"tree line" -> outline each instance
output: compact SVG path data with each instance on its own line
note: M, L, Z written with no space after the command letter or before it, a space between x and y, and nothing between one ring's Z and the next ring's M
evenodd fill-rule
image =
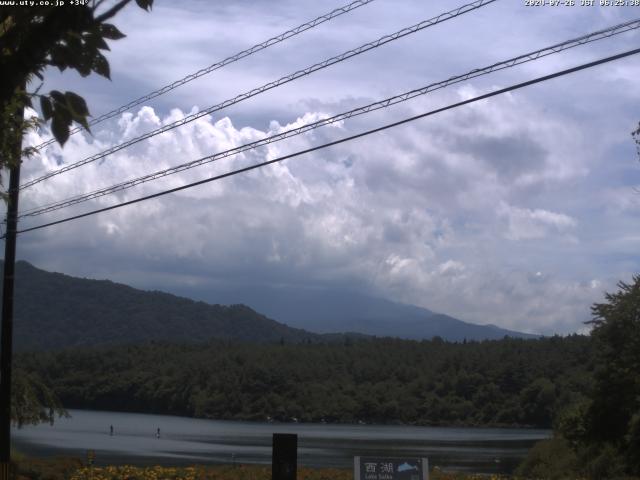
M636 478L640 477L640 275L636 275L630 283L622 282L618 283L619 291L605 294L606 302L594 304L591 337L593 357L593 386L587 398L568 404L554 422L554 437L535 446L521 466L519 473L530 478Z
M347 340L340 344L281 343L253 344L216 341L198 345L156 343L134 346L68 349L63 351L21 355L15 360L23 370L39 377L52 387L66 408L85 408L163 414L174 414L205 418L265 421L398 423L426 425L550 427L563 406L578 403L589 395L592 385L592 345L588 337L574 335L531 340L506 338L498 341L448 343L438 338L420 342L387 338Z

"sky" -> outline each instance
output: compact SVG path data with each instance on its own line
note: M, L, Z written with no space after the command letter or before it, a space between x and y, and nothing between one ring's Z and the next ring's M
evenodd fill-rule
M638 272L640 245L640 163L631 134L640 120L640 58L636 56L492 98L260 169L131 206L18 236L18 257L45 269L88 278L109 279L142 288L184 292L228 286L323 287L353 291L429 308L467 321L544 334L584 332L592 304ZM214 153L603 28L640 16L640 7L568 6L527 6L524 0L499 0L480 9L390 43L123 150L111 156L26 189L21 194L21 211ZM85 98L94 117L347 3L303 0L257 1L156 0L151 14L130 5L113 21L128 37L109 44L112 80L47 70L43 90L73 90ZM450 0L378 0L152 100L69 140L63 149L55 144L23 164L22 178L26 180L71 163L318 62L464 4ZM174 187L331 141L572 66L638 47L640 36L634 31L463 83L391 107L90 202L21 222L25 228ZM45 128L27 135L31 146L51 137Z

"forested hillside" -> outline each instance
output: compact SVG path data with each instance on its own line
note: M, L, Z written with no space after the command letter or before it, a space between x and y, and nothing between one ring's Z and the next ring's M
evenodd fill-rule
M555 416L563 407L574 403L590 390L592 363L591 343L588 337L573 336L534 340L506 339L499 341L448 343L438 339L419 342L390 339L377 339L337 344L286 344L256 345L213 342L205 345L156 344L95 349L81 349L18 356L16 363L41 375L56 390L66 408L87 408L171 414L222 419L262 420L266 419L341 422L411 423L430 425L521 425L549 427Z
M147 292L105 280L101 281L76 278L64 274L47 272L22 261L16 264L15 319L14 335L16 348L20 350L40 350L79 346L129 344L155 340L183 342L201 342L214 338L256 342L293 341L319 340L321 336L276 322L244 305L211 305L157 291Z

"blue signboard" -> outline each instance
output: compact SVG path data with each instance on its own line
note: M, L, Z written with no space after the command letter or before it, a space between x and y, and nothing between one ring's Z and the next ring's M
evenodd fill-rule
M354 480L428 480L428 460L425 458L412 458L354 457Z

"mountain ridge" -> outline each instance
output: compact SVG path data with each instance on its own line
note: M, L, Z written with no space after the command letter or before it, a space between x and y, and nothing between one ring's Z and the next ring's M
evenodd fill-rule
M16 265L14 331L14 343L17 350L45 350L81 346L128 344L158 341L198 342L214 339L263 342L285 341L289 342L320 341L322 336L285 325L269 318L244 305L211 305L160 291L144 291L108 280L83 279L60 273L41 270L24 261L18 261Z
M463 321L454 317L414 305L400 303L354 291L348 291L338 288L311 288L288 285L284 287L268 286L260 285L233 289L221 287L196 290L192 289L189 296L213 303L235 303L241 301L271 318L275 318L288 325L319 333L325 333L339 331L356 331L366 335L389 336L413 340L429 339L438 336L450 341L502 339L505 335L516 338L537 338L541 336L505 329L492 324L481 325ZM183 289L182 294L188 293Z
M532 336L489 326L476 325L411 305L404 305L351 292L344 292L341 298L303 295L295 291L282 297L292 308L281 316L276 316L268 309L264 310L238 302L225 305L198 300L156 290L143 290L109 280L99 280L80 278L56 272L47 272L21 260L16 263L14 342L16 350L48 350L82 346L129 344L162 341L195 343L212 339L266 343L273 342L301 343L335 342L344 341L347 337L386 336L414 339L428 339L437 336L450 341L495 339L507 336L526 338ZM262 293L277 298L274 291L263 287ZM348 321L340 314L344 312L354 316ZM364 298L371 303L360 308ZM305 320L295 324L296 318ZM249 289L246 296L251 299Z

